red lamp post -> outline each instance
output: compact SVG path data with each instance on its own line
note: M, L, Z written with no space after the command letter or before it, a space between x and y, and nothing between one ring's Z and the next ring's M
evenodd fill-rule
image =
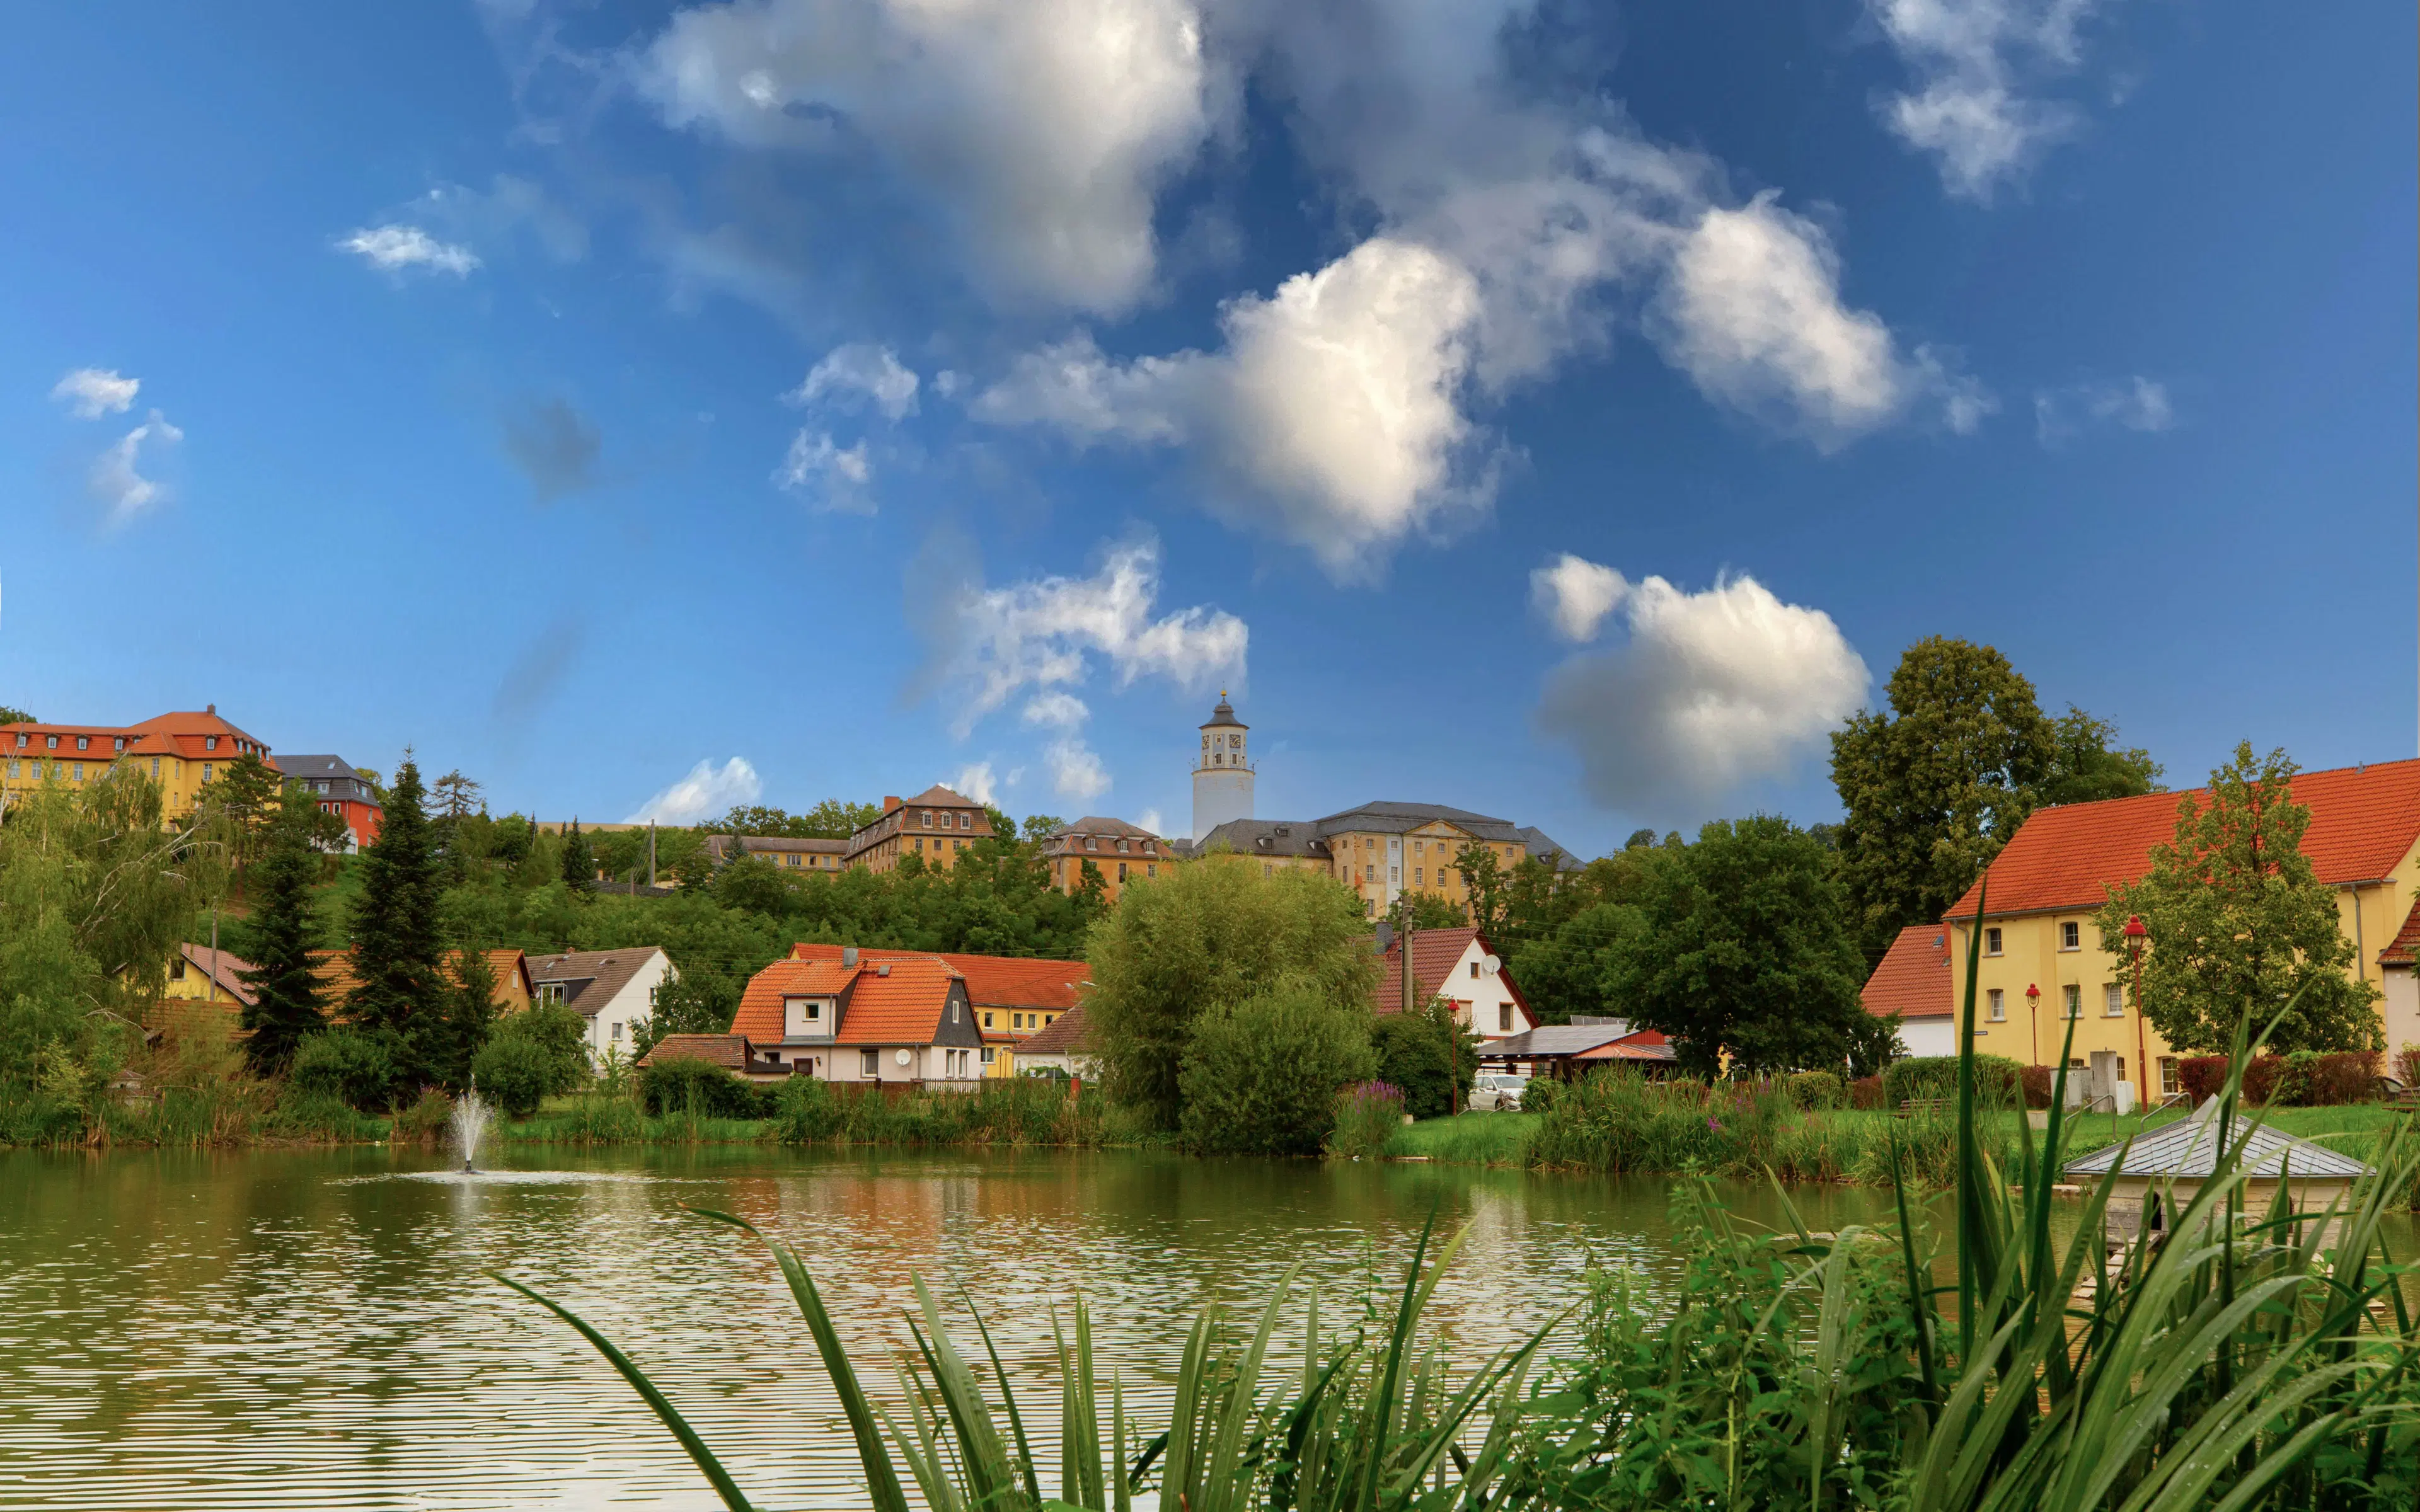
M2148 930L2138 915L2130 915L2123 931L2134 980L2134 1007L2138 1034L2137 1079L2145 1093L2138 1098L2138 1107L2149 1108L2151 1069L2148 1056L2147 1033L2144 1024L2142 987L2142 949L2148 937Z
M2042 1064L2040 1049L2038 1017L2038 1007L2040 992L2039 985L2029 983L2025 993L2029 1022L2029 1039L2035 1064Z

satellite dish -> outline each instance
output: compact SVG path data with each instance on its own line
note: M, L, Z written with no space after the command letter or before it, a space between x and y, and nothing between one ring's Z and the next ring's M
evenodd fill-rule
M911 1053L908 1049L902 1047L895 1052L896 1063L903 1067L909 1065L911 1060Z
M1500 957L1492 953L1483 956L1480 964L1483 974L1487 976L1494 976L1499 973L1503 964Z

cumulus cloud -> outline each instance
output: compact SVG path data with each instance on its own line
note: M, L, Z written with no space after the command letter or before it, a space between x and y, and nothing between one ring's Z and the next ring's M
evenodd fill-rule
M781 465L774 472L772 481L785 489L811 493L823 507L845 513L874 513L874 505L864 491L874 473L864 441L842 449L830 434L808 428L796 433Z
M139 472L147 447L155 453L181 442L184 433L153 409L147 422L134 427L96 459L86 478L89 494L105 509L105 524L112 529L125 525L166 498L163 485Z
M784 396L786 401L801 406L857 398L870 401L886 418L895 422L917 410L918 376L900 363L892 348L860 342L836 347L814 366L799 389Z
M480 258L466 246L440 241L420 228L407 224L394 224L356 230L337 243L340 250L355 254L379 270L393 273L422 268L463 277L480 266Z
M1109 791L1112 783L1097 754L1089 748L1080 738L1071 734L1051 743L1043 753L1051 775L1055 794L1078 804L1087 803Z
M1081 700L1063 691L1050 691L1030 700L1022 711L1022 722L1031 725L1071 729L1081 726L1089 717L1089 708Z
M1529 576L1533 604L1561 639L1577 643L1592 640L1602 623L1629 593L1629 584L1620 572L1565 551Z
M1588 792L1600 805L1635 813L1665 813L1699 808L1749 780L1783 776L1864 702L1869 671L1827 613L1784 603L1751 578L1732 578L1694 594L1651 576L1637 583L1620 605L1627 637L1621 645L1573 656L1550 675L1537 716L1543 730L1576 749Z
M2095 0L1868 0L1869 10L1913 76L1914 88L1884 100L1883 115L1891 131L1912 147L1935 158L1947 190L1960 197L1987 202L1997 186L2021 175L2041 149L2074 131L2079 120L2071 106L2028 95L2032 82L2071 70L2080 60L2078 29Z
M1232 614L1197 606L1154 617L1160 580L1160 551L1156 541L1143 540L1114 548L1095 574L1086 578L1049 577L997 588L969 582L940 606L939 677L959 689L955 728L964 736L977 721L1030 689L1040 701L1086 680L1097 660L1106 660L1121 688L1144 676L1161 677L1188 691L1243 675L1249 634L1244 622ZM1068 706L1044 702L1055 714Z
M1467 269L1427 246L1377 237L1321 270L1289 279L1267 300L1249 295L1227 305L1222 350L1113 363L1084 334L1023 358L972 406L977 417L998 424L1047 424L1080 442L1195 443L1215 471L1214 509L1233 523L1261 529L1309 549L1335 577L1355 577L1374 554L1482 501L1485 487L1467 472L1472 428L1457 400L1470 372L1479 291Z
M755 768L742 757L733 756L718 768L710 759L698 762L685 776L658 792L624 822L637 824L688 825L722 814L734 806L754 802L764 789Z
M2061 446L2089 428L2110 426L2144 433L2165 431L2175 423L2174 409L2164 384L2138 375L2120 379L2093 379L2039 392L2034 395L2038 439L2044 446Z
M562 398L551 398L511 407L502 417L502 445L509 460L529 479L537 499L544 502L594 485L597 481L595 469L601 450L601 433L576 408Z
M671 126L705 129L748 147L839 154L869 147L929 194L955 224L977 280L1000 297L1103 312L1125 310L1147 291L1155 271L1154 201L1158 187L1195 155L1214 127L1213 81L1200 15L1184 0L737 0L681 10L643 55L639 85Z
M996 803L997 789L1000 784L991 763L987 761L962 766L954 777L945 779L943 785L981 804L990 806Z
M121 377L115 369L82 368L70 372L54 385L50 397L69 403L72 413L79 419L95 419L109 413L123 413L130 408L140 388L140 379Z

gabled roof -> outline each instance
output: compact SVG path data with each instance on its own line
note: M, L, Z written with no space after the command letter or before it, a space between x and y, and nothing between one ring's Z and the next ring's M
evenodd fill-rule
M1468 926L1450 929L1417 930L1412 934L1414 1007L1418 1008L1439 996L1453 997L1457 968L1474 941L1485 954L1498 954L1477 928ZM1380 1014L1402 1011L1402 936L1398 935L1381 955L1381 977L1373 997L1373 1010ZM1525 1015L1535 1018L1508 969L1499 968L1503 982Z
M1028 1037L1017 1044L1016 1053L1020 1057L1088 1054L1092 1048L1089 1026L1082 1007L1078 1006L1063 1013L1038 1032Z
M777 1043L786 1036L783 1000L790 996L838 996L863 968L841 966L836 954L830 960L780 959L750 978L735 1015L731 1030L766 1044Z
M214 980L220 990L228 994L240 1004L249 1006L256 1002L256 995L242 981L238 974L256 970L253 964L240 959L225 951L185 942L178 947L180 954L193 969L197 969L208 980Z
M699 1059L733 1072L745 1072L751 1057L752 1044L745 1036L737 1034L671 1034L661 1039L637 1064L644 1066L679 1058Z
M2214 1171L2219 1151L2217 1119L2221 1101L2215 1096L2206 1099L2192 1116L2134 1138L2131 1147L2119 1142L2069 1163L2065 1168L2069 1175L2106 1175L2123 1154L2121 1175L2210 1177ZM2282 1171L2290 1176L2354 1179L2370 1172L2365 1164L2316 1143L2267 1126L2244 1132L2247 1116L2239 1109L2235 1134L2246 1174L2273 1179Z
M859 971L834 1041L835 1044L866 1046L930 1044L937 1038L954 988L964 982L961 974L935 956L900 958L874 964Z
M351 949L311 951L315 975L325 1008L341 1012L348 998L362 983L355 970ZM495 1000L503 1007L507 1001L503 995L517 979L523 997L535 997L531 969L525 952L517 949L491 949L485 953L495 986ZM450 976L457 974L462 951L456 949L447 951L442 959L443 970Z
M2152 846L2172 841L2182 794L2168 793L2049 808L2031 814L1978 881L1944 916L1947 922L1972 918L1978 888L1987 881L1991 917L2099 908L2110 885L2133 882L2149 873ZM2405 760L2299 774L2291 779L2291 795L2312 812L2301 847L2322 885L2384 880L2420 841L2420 760ZM2195 790L2192 795L2207 808L2209 790Z
M1866 1011L1881 1018L1896 1012L1905 1019L1951 1017L1954 1008L1947 925L1935 923L1904 926L1860 992Z
M1323 837L1347 831L1405 834L1429 823L1447 822L1480 839L1502 842L1526 842L1521 831L1506 820L1442 805L1374 800L1313 821L1313 828Z
M634 946L605 950L558 953L533 958L528 968L533 984L562 981L566 987L564 1001L591 1019L661 950L654 946Z
M2378 961L2381 965L2412 966L2420 964L2420 899L2415 899L2414 904L2394 939L2379 952Z
M860 951L861 963L930 958L942 961L965 978L971 1005L980 1008L1036 1009L1047 1011L1063 1011L1076 1006L1090 980L1087 963L1055 959L868 949ZM793 946L790 960L842 961L843 946L800 941Z

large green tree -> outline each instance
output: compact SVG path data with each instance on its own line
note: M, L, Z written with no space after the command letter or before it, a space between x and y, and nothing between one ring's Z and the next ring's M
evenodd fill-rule
M1879 959L1901 927L1939 919L2038 806L2153 791L2160 770L2144 751L2110 749L2113 727L2075 709L2055 722L2041 712L2034 687L1993 647L1932 636L1907 648L1886 687L1887 709L1863 712L1832 736L1832 775L1845 815L1838 829L1838 867L1855 933L1869 964Z
M1634 908L1638 925L1611 952L1610 986L1629 1018L1671 1037L1682 1066L1710 1075L1727 1050L1735 1068L1754 1072L1838 1068L1848 1058L1865 1012L1858 994L1865 967L1849 931L1826 849L1817 839L1778 816L1708 823L1692 845L1638 852L1652 858L1640 878Z
M285 1072L302 1040L326 1026L322 995L312 953L318 938L313 894L321 872L317 798L299 783L288 783L273 811L262 854L253 872L257 889L250 916L252 967L241 979L255 999L241 1011L240 1025L249 1034L244 1052L255 1072L266 1074Z
M380 836L359 856L360 887L350 919L353 968L358 982L348 1002L352 1014L367 1027L389 1030L410 1042L424 1019L439 1012L447 985L441 966L445 946L440 908L442 883L418 768L408 751L388 792Z
M2211 772L2209 801L2188 793L2180 802L2173 839L2153 848L2151 872L2134 883L2114 887L2095 921L2104 948L2124 954L2126 920L2138 915L2148 933L2135 1007L2179 1050L2221 1053L2229 1049L2238 1023L2248 1018L2255 1033L2291 1001L2269 1043L2278 1051L2377 1049L2381 1040L2373 984L2350 975L2355 951L2339 926L2335 889L2319 883L2300 844L2311 820L2308 807L2293 800L2289 781L2297 769L2281 749L2257 758L2246 741L2227 764Z
M584 893L594 889L596 869L594 854L575 817L564 836L560 855L561 876L566 886L575 893Z
M1195 1024L1215 1006L1234 1007L1290 980L1289 1002L1305 995L1366 1017L1377 976L1368 923L1354 894L1329 878L1288 868L1267 876L1249 866L1215 859L1176 868L1156 880L1128 885L1116 907L1094 931L1088 956L1094 985L1086 1015L1110 1095L1148 1115L1160 1128L1177 1128L1184 1113L1183 1062Z

